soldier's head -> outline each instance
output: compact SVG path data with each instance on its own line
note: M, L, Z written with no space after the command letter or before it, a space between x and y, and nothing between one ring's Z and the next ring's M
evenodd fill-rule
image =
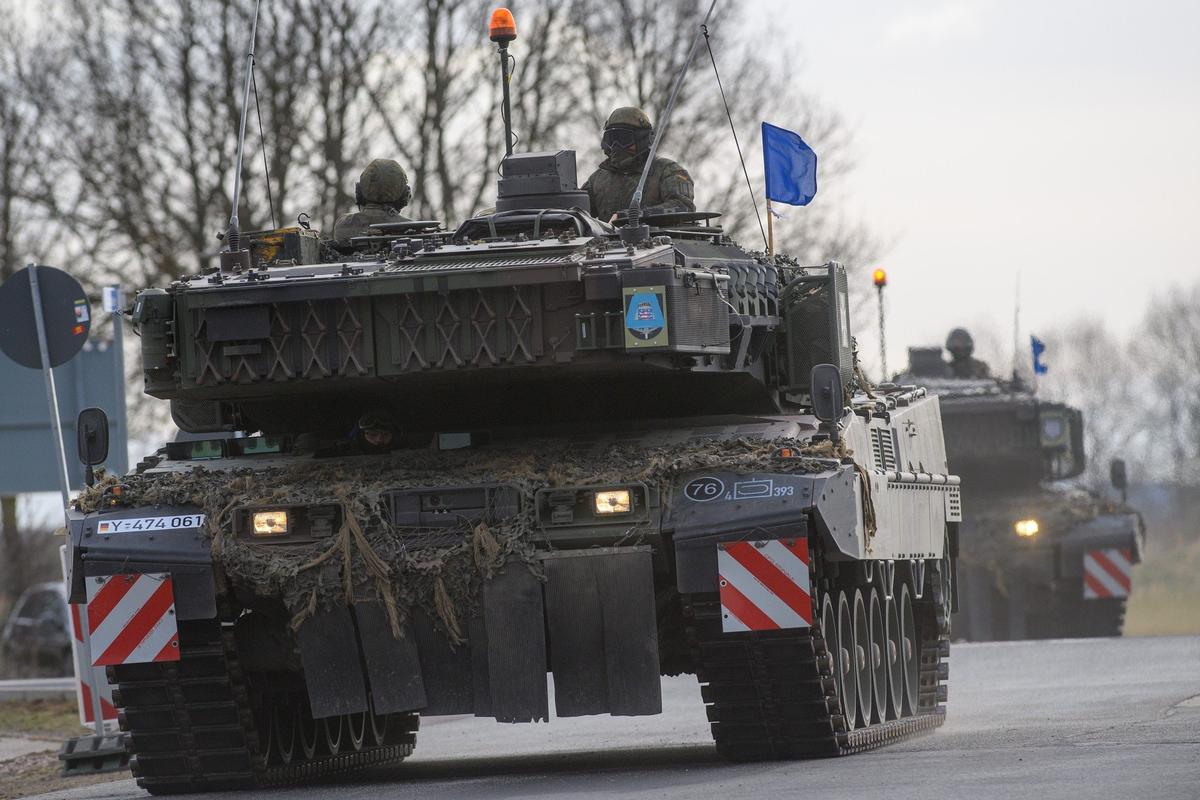
M397 426L394 419L388 411L383 409L373 409L361 415L357 423L357 434L360 448L365 452L386 452L390 450L397 431Z
M649 117L640 109L635 107L622 107L614 110L606 121L601 141L602 151L615 163L633 163L649 152L654 133Z
M407 175L398 162L392 159L376 159L371 161L363 171L355 188L355 201L360 207L369 204L382 204L400 210L410 202L412 192Z
M967 330L963 328L956 328L951 331L946 341L945 347L954 360L961 360L970 358L973 354L974 348L974 344L973 339Z

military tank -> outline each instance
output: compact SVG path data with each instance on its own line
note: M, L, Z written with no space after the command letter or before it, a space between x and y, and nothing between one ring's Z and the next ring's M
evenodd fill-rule
M954 635L974 641L1120 635L1125 606L1132 587L1131 567L1140 562L1145 535L1141 518L1131 507L1063 483L1081 474L1086 467L1082 412L1065 404L1044 401L1020 380L992 379L986 366L972 357L973 344L965 330L957 329L946 343L954 358L946 363L941 346L909 349L909 371L897 379L900 384L920 383L940 398L949 463L969 487L960 535L964 553L959 562L961 608L954 616ZM1117 461L1113 473L1118 489L1124 490L1124 465Z
M86 603L97 664L107 665L138 784L155 794L270 785L397 761L412 753L420 717L464 713L508 723L549 720L549 673L556 716L661 714L661 676L692 673L700 683L717 750L732 761L832 756L878 747L943 723L961 489L946 467L938 400L919 387L872 390L857 378L845 269L836 263L810 266L740 248L706 212L637 215L618 228L590 216L572 151L510 154L503 162L495 209L448 229L428 220L383 224L339 249L303 226L232 240L219 269L139 292L130 313L140 335L146 393L170 401L175 422L197 440L168 443L124 476L102 475L71 508L68 586L73 602ZM365 412L397 421L387 452L365 453L351 433Z

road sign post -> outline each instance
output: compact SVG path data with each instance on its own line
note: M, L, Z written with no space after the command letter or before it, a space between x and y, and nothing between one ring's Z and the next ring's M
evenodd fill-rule
M90 305L81 285L70 275L54 268L31 264L0 286L0 349L22 366L42 371L55 448L54 458L66 529L70 527L70 483L57 390L53 368L74 358L87 341L91 320ZM78 615L79 636L77 642L83 667L77 661L76 668L81 685L80 698L88 697L95 736L68 739L60 753L65 772L98 771L120 767L125 752L119 734L105 738L100 682L96 676L86 609L80 609ZM114 338L117 347L120 343L119 331ZM22 284L28 281L28 292Z
M49 407L52 427L58 451L56 460L59 472L62 506L65 520L69 503L70 485L66 464L66 455L55 382L48 347L38 274L38 265L28 264L30 289L38 347Z

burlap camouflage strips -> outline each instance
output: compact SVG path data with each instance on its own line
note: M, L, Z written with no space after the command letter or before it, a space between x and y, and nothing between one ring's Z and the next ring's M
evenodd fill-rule
M464 622L477 606L482 582L507 563L539 572L536 549L549 547L540 531L533 497L538 489L640 482L658 488L666 505L679 475L717 469L745 474L761 471L801 473L828 470L828 459L845 455L827 442L809 444L787 439L770 441L740 439L697 441L646 448L625 443L600 447L572 445L561 440L524 442L511 448L448 451L408 450L387 455L304 460L286 468L213 470L198 465L190 471L104 477L76 500L81 511L96 511L105 487L124 482L124 505L190 505L204 510L220 591L283 601L296 626L317 609L376 598L388 609L394 634L400 636L410 610L419 606L439 621L451 641L461 641ZM429 529L393 525L387 511L387 494L396 490L499 483L513 486L521 496L520 511L508 518ZM235 537L232 525L233 515L244 506L337 504L343 509L343 525L330 539L311 545L266 546ZM657 522L634 524L624 534L624 541L635 543ZM804 457L780 460L775 454L783 445L800 450Z

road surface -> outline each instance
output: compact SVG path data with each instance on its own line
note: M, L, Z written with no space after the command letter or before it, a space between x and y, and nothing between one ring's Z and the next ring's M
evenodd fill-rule
M387 798L660 798L686 800L745 798L889 798L969 798L973 800L1049 800L1053 798L1191 800L1200 797L1200 636L954 645L951 658L949 718L940 730L881 750L834 760L731 765L719 761L711 744L698 689L692 677L664 681L664 715L641 718L596 717L555 721L550 724L514 726L470 718L423 719L416 755L401 765L299 789L252 793L257 798L376 800ZM130 780L48 795L41 798L107 800L145 797ZM251 797L223 792L210 798Z

